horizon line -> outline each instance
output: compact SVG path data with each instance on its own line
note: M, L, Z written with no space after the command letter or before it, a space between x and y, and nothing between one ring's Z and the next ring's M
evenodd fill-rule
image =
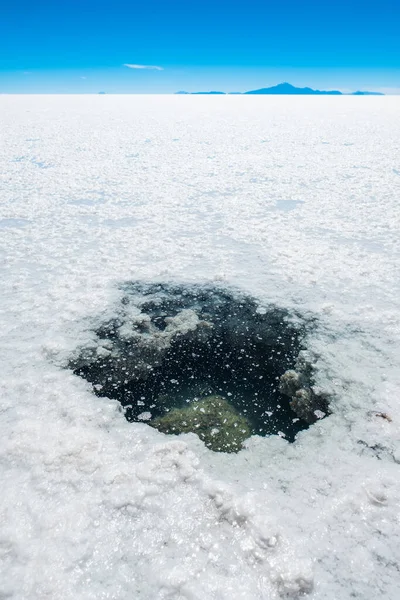
M313 96L344 97L355 96L353 97L367 96L376 98L381 97L396 96L400 95L400 90L392 92L379 92L366 93L358 95L356 92L343 92L339 94L299 94L295 93L291 94L280 93L270 94L254 94L243 92L221 92L217 93L207 92L188 92L184 93L176 92L127 92L119 91L111 92L95 91L91 92L63 91L59 92L55 91L50 92L30 91L0 92L0 96L31 95L53 96L51 95L100 96L104 95L111 96L123 95L126 96L132 95L133 96L139 95L148 96L205 96L209 95L214 96L289 96Z
M0 91L0 95L342 95L346 96L353 95L400 95L400 88L388 86L380 86L374 89L374 85L361 86L354 91L350 91L347 87L345 92L337 88L331 89L323 87L313 88L307 85L294 85L287 82L283 82L276 84L269 84L249 90L241 91L223 91L217 88L189 91L181 89L172 91L107 91L107 87L89 91L78 90L46 91L33 91L29 90L9 91ZM154 68L138 65L133 66L146 69L147 68ZM287 89L288 91L279 92L281 89ZM87 82L87 78L80 77ZM70 86L75 88L75 85Z

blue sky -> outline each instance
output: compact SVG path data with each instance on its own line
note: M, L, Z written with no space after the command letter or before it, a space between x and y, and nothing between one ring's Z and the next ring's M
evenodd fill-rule
M104 91L111 93L166 93L182 90L190 91L216 89L227 91L243 91L276 84L283 81L327 89L400 91L400 0L302 0L281 0L277 2L250 0L238 2L231 0L113 0L41 0L37 2L24 0L3 0L0 21L0 93L86 93ZM161 68L133 68L124 65L152 66Z

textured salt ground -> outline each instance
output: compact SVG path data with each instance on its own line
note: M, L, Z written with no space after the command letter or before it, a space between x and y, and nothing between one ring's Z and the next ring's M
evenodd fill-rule
M400 592L399 487L399 255L399 167L400 109L395 98L321 98L41 97L0 97L1 110L1 342L2 372L1 386L0 447L2 476L0 551L2 569L0 589L3 598L102 599L266 599L308 593L311 599L398 597ZM317 354L318 384L335 394L334 414L299 435L293 446L278 437L250 439L247 449L235 456L210 453L193 434L173 440L144 425L127 423L114 402L92 396L89 385L62 368L71 352L90 337L97 315L111 314L118 300L117 283L131 279L228 283L265 301L321 317L320 329L308 344Z

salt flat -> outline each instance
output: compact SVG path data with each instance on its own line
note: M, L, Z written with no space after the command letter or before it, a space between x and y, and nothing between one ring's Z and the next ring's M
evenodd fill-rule
M1 164L0 213L1 474L0 597L20 599L252 600L307 596L311 600L398 598L400 594L400 415L400 145L400 106L397 97L4 96L0 97ZM143 424L127 422L115 401L94 397L91 386L65 368L70 354L86 343L98 317L111 314L120 297L119 283L132 280L213 283L236 287L265 302L318 319L318 328L307 344L315 359L317 384L332 395L332 415L299 434L294 445L277 436L251 438L239 454L212 453L192 434L171 438Z

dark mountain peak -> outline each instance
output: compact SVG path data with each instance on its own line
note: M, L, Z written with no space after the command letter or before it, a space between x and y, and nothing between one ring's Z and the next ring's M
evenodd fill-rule
M282 83L268 88L264 88L256 90L245 92L247 94L274 94L297 95L342 95L341 91L332 90L334 91L325 91L315 90L311 88L307 87L302 88L296 87L291 84L287 82Z
M275 86L273 86L273 87L281 89L292 90L297 89L293 85L287 82L283 82L283 83L278 84Z

